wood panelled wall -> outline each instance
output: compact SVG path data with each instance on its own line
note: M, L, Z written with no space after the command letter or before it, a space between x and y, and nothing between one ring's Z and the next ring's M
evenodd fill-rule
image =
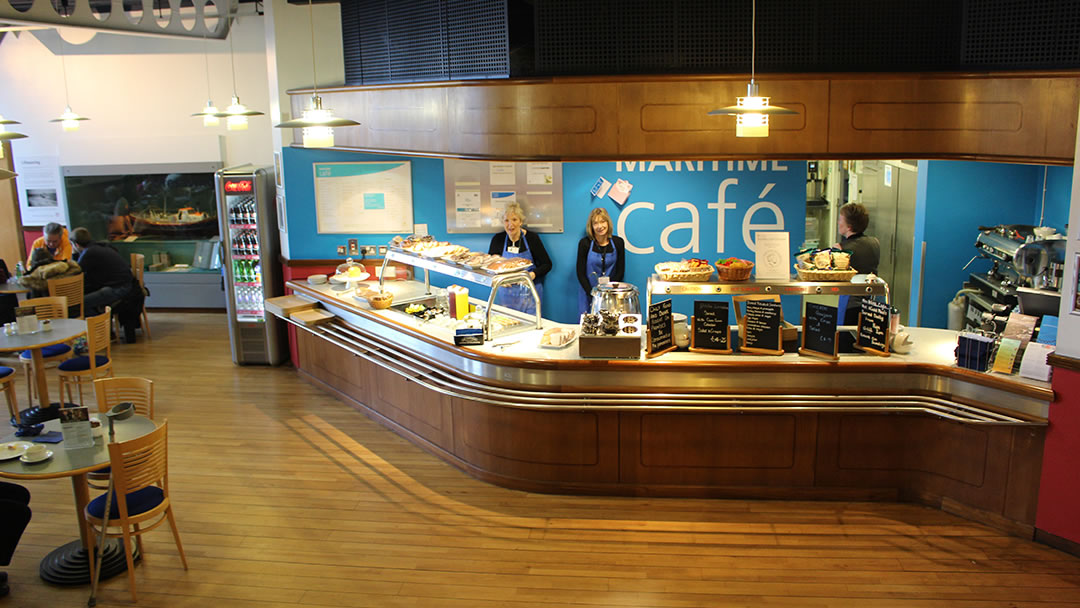
M617 77L437 83L398 86L354 87L320 91L326 106L362 125L336 129L337 146L343 149L470 158L592 160L635 159L669 159L944 158L1071 164L1074 156L1077 110L1080 105L1080 75L1072 73L999 75L771 75L758 85L774 104L797 110L797 115L773 116L769 138L736 138L734 117L707 115L710 110L729 105L746 92L746 77ZM310 90L290 91L295 117L309 103Z

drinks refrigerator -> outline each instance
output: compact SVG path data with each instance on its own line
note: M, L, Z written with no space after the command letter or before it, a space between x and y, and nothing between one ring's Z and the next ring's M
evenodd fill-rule
M266 299L283 294L279 259L279 246L273 176L269 169L246 165L218 170L215 174L223 252L228 320L232 358L235 364L262 364L277 365L283 361L287 346L283 324L275 315L265 313L263 304Z

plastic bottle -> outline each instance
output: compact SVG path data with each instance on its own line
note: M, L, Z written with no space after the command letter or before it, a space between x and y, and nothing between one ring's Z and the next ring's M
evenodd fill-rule
M15 267L15 277L20 278L24 276L25 272L22 261L17 261Z

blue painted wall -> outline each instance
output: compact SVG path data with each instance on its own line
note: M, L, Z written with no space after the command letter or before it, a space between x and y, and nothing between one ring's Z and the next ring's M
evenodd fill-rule
M923 298L921 326L943 328L947 325L947 305L971 272L986 272L992 265L987 259L977 259L964 271L963 266L977 253L974 246L978 226L1002 224L1033 224L1038 222L1042 192L1043 166L961 161L929 161L920 165L920 183L926 179L925 200L917 203L925 208L924 238L927 242L925 272L922 283ZM1068 217L1072 168L1052 167L1047 176L1047 195L1045 224L1063 229ZM921 241L916 240L916 252Z
M746 241L753 242L754 225L775 225L768 229L789 231L792 254L804 237L806 162L636 162L563 163L564 233L542 233L542 239L555 267L545 280L544 316L564 323L577 321L576 247L583 234L590 209L603 205L616 223L616 232L641 252L628 254L625 279L643 289L655 263L695 256L713 261L720 257L736 256L754 259ZM491 235L448 234L446 230L443 164L442 160L289 148L283 150L290 254L293 259L336 258L336 248L351 235L317 234L313 199L313 163L376 160L411 160L414 223L427 223L429 234L478 250L487 250ZM622 177L635 186L624 207L609 199L594 199L589 191L600 175L612 182ZM361 245L387 243L393 234L356 235ZM785 302L785 318L798 322L799 302ZM693 298L678 297L675 310L690 314ZM433 276L433 283L444 286L447 282Z

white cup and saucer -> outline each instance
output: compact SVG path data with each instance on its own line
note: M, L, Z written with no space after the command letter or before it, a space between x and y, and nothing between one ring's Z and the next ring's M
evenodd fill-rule
M39 444L33 444L27 448L20 458L20 461L31 464L42 462L52 457L54 451L46 449L45 445Z

